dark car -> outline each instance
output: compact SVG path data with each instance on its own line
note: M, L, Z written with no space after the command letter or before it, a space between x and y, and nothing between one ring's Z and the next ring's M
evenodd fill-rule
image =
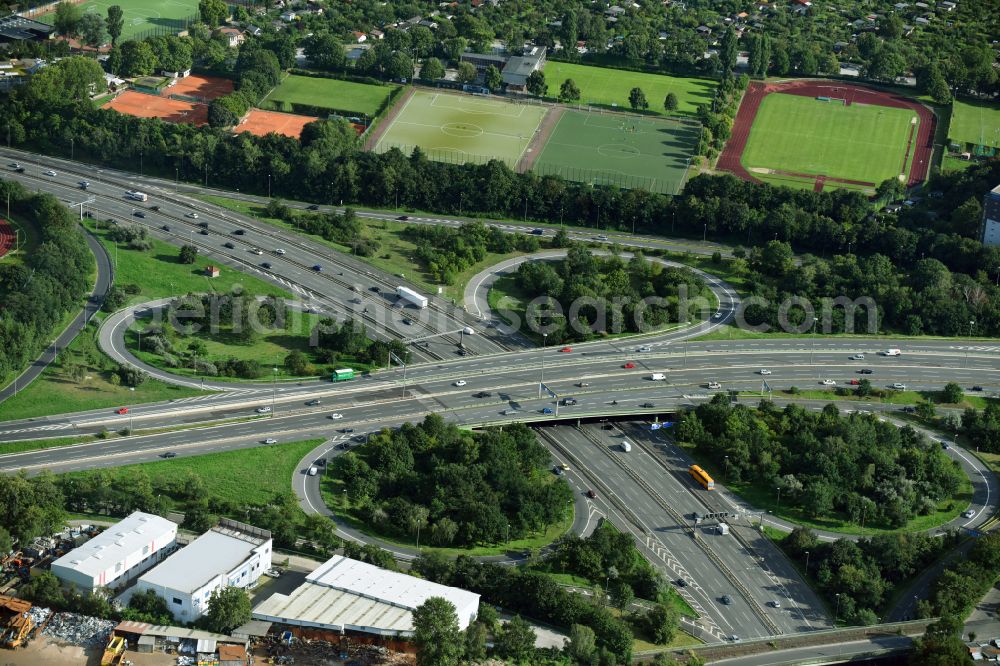
M270 262L263 262L261 265L262 268L269 269L271 268L271 266Z
M170 451L172 452L166 452L161 454L160 457L163 458L172 458L176 457L177 453Z
M531 231L531 234L536 235L543 235L543 230L541 229L536 228Z
M683 587L682 588L687 586L687 584L686 580L682 578L678 578L676 581L676 585L679 587Z
M327 465L327 460L324 456L315 460L314 463L315 466L323 467Z
M235 245L231 242L226 242L224 245L225 248L231 249L235 249Z
M202 235L206 236L210 234L209 233L208 229L202 229L199 233Z
M314 399L305 403L306 406L316 406L322 403L320 399Z
M22 166L20 166L15 168L15 172L21 173L25 173L25 168Z
M732 603L732 598L728 595L723 595L720 600L722 604L727 605L731 605Z
M345 427L340 430L341 433L345 434L349 434L354 432L354 428L350 427Z
M159 212L160 210L160 206L158 205L154 205L150 207L150 211L151 210L155 212Z
M160 228L164 231L168 232L171 230L169 226L170 225L164 225Z
M207 229L209 226L208 222L200 222L198 225L199 227Z
M241 235L241 236L245 234L245 230L241 229L236 229L232 231L232 234L237 235Z
M597 495L595 491L589 488L586 492L586 496L591 499L596 499Z
M570 397L568 398L564 398L562 402L563 406L569 406L576 405L578 401L574 398Z
M133 212L133 216L140 218L145 218L146 216L144 212L142 211L138 211L138 210Z
M312 270L319 272L323 271L322 270L322 266L318 264L312 266Z
M368 288L370 289L369 290L375 293L381 293L380 287L376 286L372 286Z
M312 204L307 207L308 210L317 210L319 209L319 205L315 204Z
M400 215L402 216L398 216L396 219L400 221L405 221L409 220L409 216L407 215Z
M403 318L402 321L403 324L408 325L412 325L412 320L408 318Z
M916 408L912 406L905 406L900 409L905 413L914 413L916 412Z
M868 375L873 374L873 369L864 368L859 370L859 374Z
M481 391L474 394L474 397L479 398L483 398L490 397L492 396L491 392L483 391Z
M655 404L650 402L647 402L640 405L643 408L655 408Z
M981 392L984 390L982 386L978 385L976 385L971 387L971 390L975 392Z

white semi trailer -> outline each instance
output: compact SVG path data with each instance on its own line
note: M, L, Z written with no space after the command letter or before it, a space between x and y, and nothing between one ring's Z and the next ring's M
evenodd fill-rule
M428 304L428 300L427 298L412 290L403 286L398 286L396 291L398 298L421 309L426 308Z

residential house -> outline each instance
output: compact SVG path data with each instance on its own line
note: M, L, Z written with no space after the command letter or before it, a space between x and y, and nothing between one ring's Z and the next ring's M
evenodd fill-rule
M223 36L229 48L235 48L241 45L245 39L244 33L238 28L227 26L216 29L216 33Z
M293 10L286 10L280 14L280 19L285 22L290 23L298 19L297 13Z
M363 43L367 40L367 36L364 32L354 31L351 33L355 43Z

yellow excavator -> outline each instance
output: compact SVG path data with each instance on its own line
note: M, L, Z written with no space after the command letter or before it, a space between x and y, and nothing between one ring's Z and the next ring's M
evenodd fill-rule
M28 601L6 596L0 596L0 613L7 618L0 628L0 645L6 648L13 649L26 644L27 638L34 626L29 614L32 604Z
M126 642L124 637L118 636L112 636L105 650L101 660L101 666L116 666L121 663L124 654Z

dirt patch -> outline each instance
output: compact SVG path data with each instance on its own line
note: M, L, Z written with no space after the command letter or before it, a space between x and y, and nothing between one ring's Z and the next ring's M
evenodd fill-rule
M166 97L141 93L134 91L125 91L101 107L114 110L124 114L147 118L158 118L167 122L189 124L198 126L208 124L208 105L199 103L172 99Z
M385 111L374 129L370 133L365 143L364 150L369 151L373 150L377 146L378 142L404 107L409 100L416 92L415 88L411 87L403 92L392 106Z
M564 111L563 107L553 107L546 113L517 166L518 173L524 173L531 169L549 138L553 132Z
M27 647L18 649L14 651L4 651L2 663L20 666L61 666L77 664L82 665L92 663L99 663L104 648L93 648L86 650L80 646L59 643L47 637L43 636L32 640Z
M234 129L235 133L248 132L260 136L265 136L271 132L298 139L306 125L319 119L315 117L261 110L254 107Z

